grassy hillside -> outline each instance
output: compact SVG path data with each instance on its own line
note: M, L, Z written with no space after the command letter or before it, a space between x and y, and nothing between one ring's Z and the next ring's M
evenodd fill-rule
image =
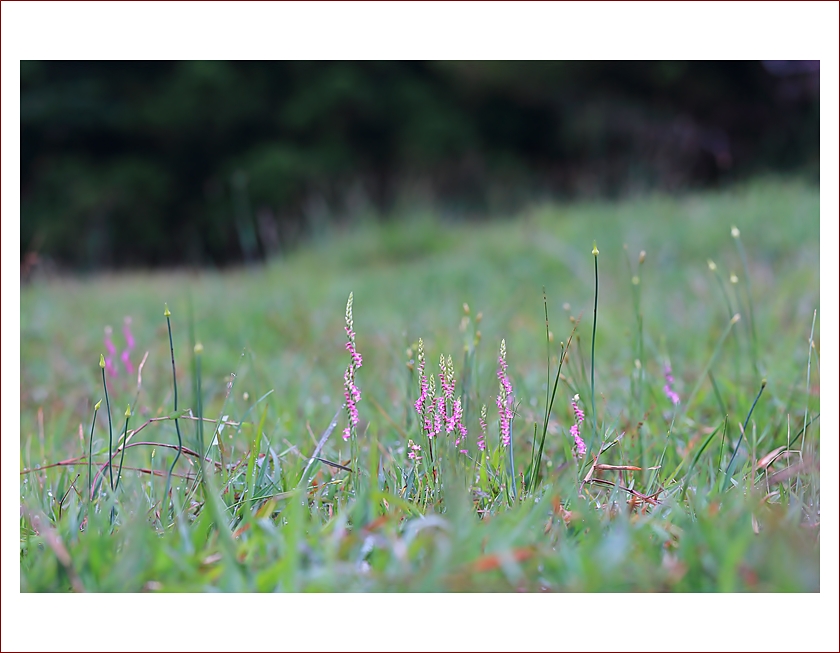
M421 213L399 224L356 224L266 268L220 273L170 272L36 282L21 289L21 591L103 590L470 591L819 591L819 313L809 341L819 300L819 188L769 179L724 192L533 208L511 220L452 224ZM429 439L413 404L420 396L418 338L423 338L426 377L438 376L440 355L451 356L455 390L443 403L441 433ZM352 291L355 346L364 362L352 375L360 394L355 435L345 442L346 301ZM500 443L499 350L503 338L511 394L511 447ZM585 456L575 456L573 399L577 394ZM178 397L176 413L165 304L170 308ZM594 241L598 241L598 295L593 374ZM164 497L179 431L185 448L173 470L171 505ZM101 400L93 433L92 493L89 488L87 456L95 403ZM487 406L486 449L479 450L481 405ZM109 357L107 402L103 391L100 353ZM113 468L109 470L107 403L111 406ZM456 400L467 436L456 446ZM338 421L314 460L310 459L336 413ZM124 365L126 316L134 344ZM116 354L109 355L103 337L109 325ZM122 474L118 441L128 431ZM547 344L543 287L547 298L550 335ZM140 388L136 370L147 351ZM199 443L208 450L203 473Z

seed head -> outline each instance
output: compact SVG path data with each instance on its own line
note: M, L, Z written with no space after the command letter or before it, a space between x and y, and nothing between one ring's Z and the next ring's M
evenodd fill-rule
M353 311L352 313L353 305L353 294L351 291L347 301L345 317L347 327L352 330L353 326Z

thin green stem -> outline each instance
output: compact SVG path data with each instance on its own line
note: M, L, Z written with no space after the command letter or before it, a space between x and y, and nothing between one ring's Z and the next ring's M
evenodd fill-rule
M743 425L742 429L726 470L725 476L724 489L728 487L729 480L731 477L731 471L736 456L738 452L750 419L754 409L766 386L766 379L763 379L761 385L760 390L756 396Z
M513 494L514 501L517 497L517 493L514 462L513 441L513 418L510 419L510 439L508 449L508 463L510 480L510 484ZM514 410L514 416L517 414L518 406Z
M597 264L599 251L593 242L593 251L595 279L595 289L593 313L593 325L591 347L590 376L591 404L593 429L597 437L597 414L594 387L594 374L595 346L597 319L598 297L599 287L598 266Z
M199 449L200 452L204 452L203 419L203 404L201 384L201 355L203 351L203 347L200 343L195 345L196 389L196 407L198 419L197 422L197 430Z
M112 491L114 488L113 473L111 460L113 456L112 451L113 444L112 423L109 399L107 388L104 363L100 365L101 369L102 379L106 402L106 408L108 417L109 435L109 463L108 461L110 483Z
M733 227L733 236L736 242L736 246L742 263L746 286L746 290L749 313L749 318L751 341L751 349L754 371L758 375L758 345L755 321L755 314L752 297L751 284L748 268L745 249L740 238L740 233Z
M687 414L688 409L717 358L724 343L729 333L740 318L740 314L736 314L729 322L717 342L710 358L702 372L698 377L696 383L684 404L679 405L683 415Z
M806 422L797 434L789 442L787 446L787 450L790 451L792 447L800 437L802 437L808 427L815 421L819 418L820 414L816 413L808 422Z
M166 305L164 314L166 318L170 345L171 361L173 377L174 408L175 414L174 420L178 442L178 449L175 457L168 471L164 496L164 501L169 500L169 494L171 486L171 478L175 467L181 455L181 451L183 443L178 421L177 413L178 409L178 397L176 371L173 341L170 318L171 313Z
M806 395L805 408L804 423L802 431L802 441L801 450L805 450L806 433L807 429L809 408L810 390L811 360L814 347L813 337L817 312L815 309L813 317L808 346L809 346L808 355L807 373L806 378Z
M716 280L722 296L725 301L730 319L731 320L735 318L736 313L733 307L726 289L726 285L714 261L708 259L708 267L712 272ZM734 345L735 366L737 378L736 379L736 385L740 388L740 383L741 367L740 363L741 349L741 339L737 333L736 334Z
M99 408L101 404L101 400L95 404L93 416L90 429L89 442L88 465L88 493L89 501L92 497L92 448L96 419Z
M725 404L719 389L713 375L711 370L708 371L708 376L713 389L713 391L717 401L723 417L726 417L728 414Z
M114 490L118 489L120 482L126 446L127 442L126 441L129 421L130 419L130 405L126 412L126 418L123 437L120 460L116 484Z
M539 471L547 434L548 422L555 399L562 368L564 362L577 326L576 323L566 343L566 347L562 349L553 387L550 398L547 402L547 407L544 420L543 429L538 454L535 461L532 465L531 484L530 491L533 492L539 479Z

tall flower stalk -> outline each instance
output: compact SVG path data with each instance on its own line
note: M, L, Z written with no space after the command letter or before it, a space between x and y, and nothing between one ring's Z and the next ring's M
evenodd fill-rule
M426 411L426 402L428 397L429 387L428 379L425 374L425 355L422 337L418 342L418 354L417 352L419 395L413 406L419 417L419 422L424 433L428 431L425 421Z
M503 447L510 447L511 437L511 424L513 416L512 407L512 387L507 373L506 352L506 342L502 338L498 363L497 377L499 381L499 393L496 401L499 414L500 434L501 442Z
M130 355L135 345L135 341L130 327L131 323L131 317L126 316L124 320L123 332L126 342L126 348L121 355L121 360L129 377L134 374L134 368L130 359Z
M106 408L108 420L109 432L109 445L108 464L110 484L112 491L114 487L112 464L112 460L113 454L112 450L113 444L113 433L109 397L107 389L106 376L106 361L104 355L100 354L100 366L103 386L106 402Z
M480 452L486 450L487 415L487 405L482 405L479 419L480 431L477 442L477 446Z
M677 406L680 402L680 398L677 392L672 388L675 382L670 365L666 364L664 367L663 372L666 382L662 389L673 405Z
M125 412L125 423L122 446L121 449L121 457L119 465L115 489L118 489L120 483L125 451L127 443L127 436L129 421L131 414L131 410L130 405L128 405Z
M94 405L94 411L90 429L88 463L88 495L89 499L92 499L92 454L93 438L97 414L101 404L101 399Z
M107 372L109 376L116 377L118 374L118 370L114 362L114 358L117 351L112 338L112 329L110 326L106 326L104 330L104 344L108 355L103 358L104 362L104 368Z
M359 421L357 405L361 398L361 394L355 383L356 371L362 367L362 357L356 348L355 339L355 333L353 329L353 295L351 291L347 301L345 317L345 330L348 340L344 348L350 353L351 359L344 375L344 393L345 403L348 419L348 423L343 432L343 440L348 440L356 435L356 427Z
M575 444L574 454L576 458L583 459L586 453L586 446L580 435L580 428L584 422L585 416L584 412L579 405L579 395L575 394L571 402L574 414L574 422L570 428L570 434L574 439L574 446Z
M599 284L598 267L598 261L599 251L595 242L593 240L593 249L592 251L594 262L595 289L593 311L593 325L591 347L590 376L591 405L592 411L593 430L597 438L597 428L596 405L594 387L594 374L595 346L597 317Z
M178 408L178 399L176 369L174 354L174 347L170 320L171 314L166 303L165 305L164 315L166 319L170 346L172 372L173 380L174 409L175 415L174 420L178 442L178 447L176 455L168 471L166 482L164 497L164 501L168 501L172 474L182 452L182 445L183 443L177 414Z
M425 353L422 339L418 340L418 371L419 395L413 406L420 419L421 431L431 441L441 435L455 434L454 446L461 446L460 453L468 453L464 447L468 432L464 422L463 396L455 396L456 381L452 356L439 355L439 374L426 377L425 371ZM440 395L437 394L439 384Z

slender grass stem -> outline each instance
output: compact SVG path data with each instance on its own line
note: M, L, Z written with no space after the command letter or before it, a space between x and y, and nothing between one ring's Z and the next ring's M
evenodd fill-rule
M733 326L740 320L740 314L735 314L730 320L717 342L710 358L700 375L698 375L697 381L686 401L685 404L681 404L682 414L685 415L689 407L717 358L724 343Z
M597 426L597 412L594 389L595 347L599 285L598 268L598 257L599 251L596 244L593 241L593 248L592 252L594 261L595 285L595 289L593 311L593 325L591 347L590 374L590 385L591 403L593 431L594 432L592 444L594 446L598 431Z
M97 414L101 404L101 399L94 405L94 411L90 429L89 441L88 464L88 492L89 502L92 498L92 456L93 438Z
M201 364L203 349L203 345L199 343L194 344L195 361L196 391L197 429L197 437L200 452L204 452L203 419L203 404L201 382ZM202 470L203 468L203 460L202 462Z
M709 269L713 274L716 280L722 296L725 301L730 320L734 319L736 314L726 289L726 285L722 276L717 266L713 260L709 259L707 261ZM735 367L738 378L737 385L740 386L740 376L741 370L740 361L741 345L740 347L741 338L736 336L734 344Z
M508 448L508 462L510 482L514 500L517 499L517 492L514 461L513 442L513 419L511 419L510 428L511 429L510 436L510 442Z
M749 274L746 253L742 242L740 238L740 231L733 225L731 233L736 243L736 247L742 264L746 287L747 301L749 312L749 320L751 340L751 350L753 361L754 372L758 375L758 346L754 307L752 297L751 281Z
M817 313L815 309L813 317L808 346L808 359L806 381L806 389L805 412L803 423L802 436L802 443L801 447L804 452L805 447L807 426L809 422L808 421L810 390L811 360L814 347L813 338Z
M164 497L164 501L169 501L169 496L171 485L171 478L175 467L181 455L181 451L183 443L177 416L178 406L178 397L176 371L173 340L170 319L171 314L166 303L164 314L166 318L170 347L173 382L174 410L176 414L174 420L178 442L178 449L175 457L167 473L166 486Z
M807 421L796 435L790 440L787 446L787 450L790 451L790 449L796 442L799 438L803 436L808 426L809 426L820 417L820 413L816 413L811 419Z
M114 490L116 491L119 487L125 452L127 441L128 426L131 414L130 404L126 409L125 416L126 419L122 441L121 454L117 477L116 484Z
M682 486L681 493L681 498L684 499L688 488L688 483L696 466L697 465L702 454L707 447L718 432L722 430L724 437L726 430L726 425L728 420L728 416L724 416L724 420L715 430L710 433L694 455L687 471L681 482Z
M724 485L724 489L728 487L729 481L731 477L731 471L736 456L738 452L750 419L754 409L765 388L767 383L766 379L763 378L760 389L754 400L746 418L738 440L726 469Z
M719 406L721 411L721 415L725 418L728 413L725 404L720 391L711 370L708 371L708 376L713 389L714 394Z
M676 413L671 421L670 425L666 434L665 442L663 449L656 467L651 475L647 491L648 495L652 492L662 467L670 440L671 438L674 425L676 418Z
M538 453L532 464L530 491L533 492L536 488L539 478L539 473L548 427L548 423L555 399L563 365L577 327L577 323L575 323L567 341L566 346L562 350L551 394L549 399L547 383L547 400L542 433L539 446ZM547 305L546 304L546 324L548 328ZM535 438L536 436L536 424L535 426ZM547 341L548 339L548 329L547 330ZM550 367L548 371L550 375Z
M631 396L635 403L634 407L638 414L642 414L642 398L645 382L645 367L643 325L643 317L641 308L642 266L646 259L646 253L643 249L639 255L637 273L634 275L626 244L624 249L628 272L630 276L630 285L634 315L636 320L636 330L634 346L635 354L633 363L637 373L631 374ZM641 467L646 468L645 459L646 448L642 429L638 429L639 443L638 458L641 462Z
M109 470L110 485L112 490L114 489L113 473L111 461L113 457L113 436L111 415L109 398L106 380L104 355L101 354L100 359L100 365L103 385L106 402L106 409L108 418L109 434L109 460L108 464Z

